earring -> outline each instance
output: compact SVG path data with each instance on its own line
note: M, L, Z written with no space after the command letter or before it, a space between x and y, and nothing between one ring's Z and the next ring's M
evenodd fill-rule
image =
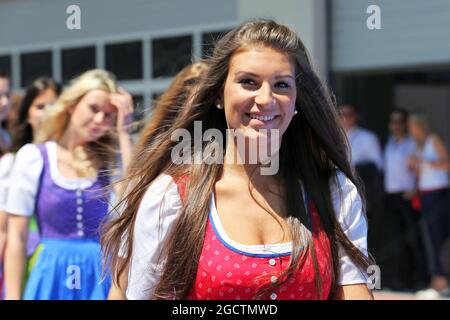
M217 109L223 109L223 106L220 104L218 104L216 105Z
M295 108L294 113L295 116L296 114L297 116L298 112Z

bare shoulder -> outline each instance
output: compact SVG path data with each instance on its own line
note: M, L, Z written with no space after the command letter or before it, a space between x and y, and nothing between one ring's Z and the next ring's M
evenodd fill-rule
M436 134L432 134L431 136L431 140L433 145L438 151L447 153L447 149L443 140L440 136Z

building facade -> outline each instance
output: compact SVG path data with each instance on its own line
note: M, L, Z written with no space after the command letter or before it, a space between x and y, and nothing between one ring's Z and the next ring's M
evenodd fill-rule
M260 17L273 18L290 26L298 32L310 52L315 66L323 80L333 88L339 102L354 102L362 111L363 125L377 132L383 142L386 138L388 113L394 107L402 107L412 111L421 111L429 114L435 127L450 146L450 36L447 25L450 20L450 0L281 0L277 1L261 0L77 0L0 0L0 69L9 71L12 76L14 89L19 90L39 75L47 75L65 83L74 76L90 68L104 68L115 73L121 85L134 95L142 114L147 112L156 96L166 89L171 79L183 66L208 54L220 35L248 19ZM79 9L80 29L70 29L67 25L73 11L68 10L75 4ZM373 18L373 5L379 8L380 29L370 29L367 21Z

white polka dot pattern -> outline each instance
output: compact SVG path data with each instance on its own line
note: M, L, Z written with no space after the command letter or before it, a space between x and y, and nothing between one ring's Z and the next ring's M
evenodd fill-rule
M288 278L281 278L283 272L289 264L290 255L251 256L232 249L224 245L223 240L216 235L210 221L208 223L201 258L199 262L196 280L188 299L200 299L251 300L262 286L268 284L275 286L265 299L277 300L314 299L318 297L315 285L314 272L311 255L308 251L303 267ZM321 299L326 299L331 288L332 264L329 242L324 232L321 228L321 224L317 214L313 214L313 225L319 226L319 230L313 233L313 242L318 260L319 271L322 279L323 286Z

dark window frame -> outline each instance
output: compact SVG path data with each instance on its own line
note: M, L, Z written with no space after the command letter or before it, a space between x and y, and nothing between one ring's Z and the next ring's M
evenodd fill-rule
M152 79L165 78L169 78L173 77L188 64L192 63L192 57L194 50L194 35L190 32L185 34L175 35L171 36L157 37L151 39L151 52L152 72L151 77ZM172 53L176 56L168 55L162 52L158 53L157 50L165 50L170 53ZM181 52L168 48L175 45L178 49L182 48L182 52ZM188 42L183 44L183 40Z
M106 43L104 47L104 56L105 68L117 76L117 80L121 81L134 80L144 80L144 45L142 39L138 39L136 40L129 40L121 42ZM116 56L112 56L112 50L117 49L122 46L127 46L128 45L137 45L137 48L133 48L138 50L132 54L138 54L138 56L133 58L133 61L139 60L138 65L134 65L132 66L123 64L125 58L126 59L130 60L130 57L125 56L131 53L121 52L118 55L116 52ZM122 65L118 68L113 65ZM123 47L121 50L128 50ZM126 75L127 72L130 72L131 74Z
M47 50L23 52L20 53L20 83L21 87L25 87L32 83L36 78L44 76L49 77L53 77L53 58L53 50L49 49ZM48 65L43 66L41 70L34 72L36 69L31 72L27 68L37 66L36 59L44 59L40 62L43 62ZM44 61L45 58L48 61ZM44 71L47 67L49 68Z
M61 69L62 81L65 83L69 81L74 77L86 71L97 67L96 63L96 59L97 49L96 45L82 45L84 46L74 47L61 48ZM84 65L79 68L80 70L76 72L70 72L70 67L66 69L65 63L65 59L71 59L70 55L75 53L79 54L83 51L94 56L87 58L92 60L86 63L86 57L82 58ZM69 65L73 63L73 61L68 61ZM93 50L93 52L88 52L88 50Z

